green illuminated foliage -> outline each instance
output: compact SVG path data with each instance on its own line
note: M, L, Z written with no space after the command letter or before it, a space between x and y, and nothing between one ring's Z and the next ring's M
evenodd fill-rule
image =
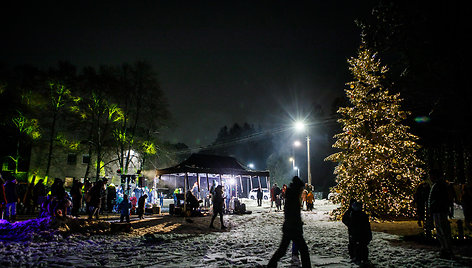
M25 134L34 140L38 139L42 136L41 135L39 124L37 119L29 119L24 116L20 111L18 111L18 115L14 118L12 120L13 123L21 134Z
M153 155L157 153L157 149L155 145L152 141L144 141L142 144L143 152L150 155Z

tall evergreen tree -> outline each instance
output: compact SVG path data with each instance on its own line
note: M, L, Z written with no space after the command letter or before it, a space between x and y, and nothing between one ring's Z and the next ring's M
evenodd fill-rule
M343 132L335 135L336 141L333 146L342 150L331 155L325 159L339 163L333 172L337 175L336 184L331 190L337 194L334 201L342 205L336 212L338 216L348 208L350 199L354 198L363 202L367 211L376 218L390 218L400 216L411 216L413 212L412 204L414 191L421 178L423 172L420 166L421 162L415 154L419 147L416 142L417 137L409 133L409 127L400 123L410 114L401 110L401 101L400 94L391 94L383 84L388 70L386 66L382 66L376 55L367 49L361 47L357 57L348 60L354 80L346 84L348 87L345 91L352 106L339 108L338 112L342 117L337 121L343 125Z

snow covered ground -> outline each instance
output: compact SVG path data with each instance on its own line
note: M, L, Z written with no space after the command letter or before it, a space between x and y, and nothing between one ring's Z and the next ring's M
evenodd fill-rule
M192 218L192 222L186 222L182 217L171 222L162 221L154 226L134 229L133 233L82 235L73 235L64 239L59 235L51 235L46 241L28 242L0 241L0 267L90 267L94 266L107 267L259 267L265 265L277 248L281 238L281 227L283 220L283 212L271 211L269 202L264 202L264 207L257 207L255 201L246 199L242 201L253 214L241 215L224 215L225 223L230 228L226 231L208 230L209 217ZM312 267L356 267L349 260L347 252L347 228L340 222L330 221L328 214L335 206L325 200L317 200L313 212L302 211L304 223L304 235L310 250ZM438 250L425 247L409 247L401 246L400 237L384 233L374 232L372 241L369 247L372 266L379 267L467 267L467 259L452 261L439 258ZM290 267L290 256L289 251L279 263L279 267Z

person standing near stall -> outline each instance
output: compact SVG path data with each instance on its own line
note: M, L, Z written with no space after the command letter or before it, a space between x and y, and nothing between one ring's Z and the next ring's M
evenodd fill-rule
M214 194L212 199L213 207L213 214L210 225L210 228L213 229L215 228L213 224L214 220L218 214L220 218L221 229L226 229L226 226L224 225L223 218L224 201L223 192L223 187L219 184L215 189Z
M257 202L258 206L262 206L263 193L260 187L259 186L257 193Z

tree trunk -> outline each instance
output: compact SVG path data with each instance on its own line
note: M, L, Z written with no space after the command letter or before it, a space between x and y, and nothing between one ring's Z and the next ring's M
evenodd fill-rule
M50 137L49 142L49 147L47 159L47 163L45 175L48 181L49 179L49 174L52 157L53 147L54 138L56 121L57 117L57 111L55 111L53 115L53 121L52 121Z

